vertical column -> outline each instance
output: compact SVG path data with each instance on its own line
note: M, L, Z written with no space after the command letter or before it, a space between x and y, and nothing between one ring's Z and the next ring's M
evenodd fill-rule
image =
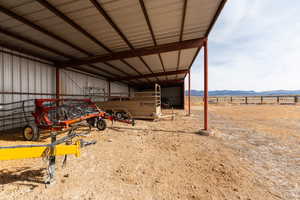
M130 91L130 86L128 84L128 96L129 98L131 94Z
M191 76L190 71L189 69L188 76L188 114L190 117L191 110L190 106L190 102L191 90L190 92L191 88Z
M56 98L59 99L60 97L60 70L57 66L56 69L56 80L55 78L56 82Z
M204 42L204 130L208 131L208 55L207 38Z
M108 96L107 100L109 100L111 95L111 82L112 81L108 80Z

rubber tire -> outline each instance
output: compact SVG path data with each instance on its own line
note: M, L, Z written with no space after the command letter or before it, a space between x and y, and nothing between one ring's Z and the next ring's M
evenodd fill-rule
M101 119L98 119L96 123L96 128L97 126L98 130L102 131L106 129L107 125L106 121L105 120L100 118Z
M89 125L93 127L94 127L98 124L96 124L97 120L95 116L94 118L90 118L86 120Z
M38 141L40 137L40 135L39 128L34 124L30 125L28 125L23 128L23 136L24 140L29 141ZM32 131L31 135L30 136L24 131L29 128L30 128Z
M116 114L116 118L120 120L124 118L124 116L122 112L117 112Z

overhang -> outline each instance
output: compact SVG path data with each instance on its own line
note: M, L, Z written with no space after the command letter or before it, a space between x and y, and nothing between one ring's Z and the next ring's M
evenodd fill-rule
M135 86L148 84L156 82L163 83L182 81L202 46L203 42L208 36L224 5L227 0L100 0L11 0L7 1L0 1L0 45L4 47L19 51L51 62L57 67L71 68L101 76L113 81L120 81Z

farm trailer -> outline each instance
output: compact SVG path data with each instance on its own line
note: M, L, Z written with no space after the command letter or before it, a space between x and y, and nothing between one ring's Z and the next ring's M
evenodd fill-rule
M118 97L109 97L107 101L101 102L97 102L97 106L107 112L114 114L117 118L121 119L125 118L130 117L134 119L152 119L152 120L160 118L162 114L161 111L161 88L157 83L155 86L155 90L151 91L135 92L133 97L126 98L122 97L116 98Z

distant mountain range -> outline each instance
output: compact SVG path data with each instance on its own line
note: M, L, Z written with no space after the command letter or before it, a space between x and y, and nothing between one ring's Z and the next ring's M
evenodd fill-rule
M239 90L216 90L212 91L209 91L209 95L212 96L252 96L277 95L300 95L300 90L278 90L266 91L258 92L250 90L249 91ZM203 91L201 90L191 90L191 95L194 96L203 96ZM187 95L187 90L186 93Z

